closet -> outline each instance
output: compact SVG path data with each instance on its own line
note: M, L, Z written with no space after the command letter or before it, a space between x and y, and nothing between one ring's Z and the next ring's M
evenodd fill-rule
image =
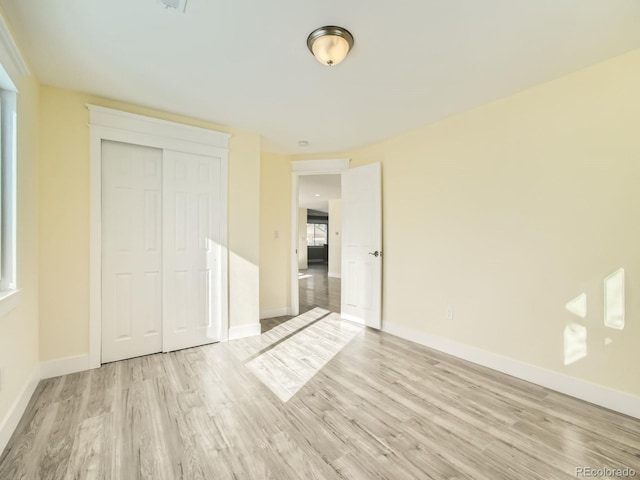
M225 256L226 154L202 154L165 148L152 146L100 138L100 221L100 276L101 363L197 346L222 340L226 331L226 267ZM199 150L185 147L181 150Z

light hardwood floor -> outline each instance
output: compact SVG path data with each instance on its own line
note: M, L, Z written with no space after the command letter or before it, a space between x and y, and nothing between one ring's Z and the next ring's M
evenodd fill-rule
M323 308L335 312L339 312L341 307L341 280L337 278L328 278L328 265L325 264L311 263L308 269L299 272L299 312L303 313L317 307ZM266 332L272 328L292 318L291 316L280 316L261 320L262 333Z
M341 280L337 278L332 278L328 277L328 267L326 264L310 263L307 269L299 272L299 295L300 311L303 312L316 307L324 308L335 312L339 312L341 307Z
M317 308L275 327L262 336L171 353L153 355L109 364L94 370L42 381L0 461L0 479L326 479L575 479L577 467L633 468L640 473L640 421L580 401L370 329L343 324L326 310ZM282 386L298 389L284 402L276 392Z

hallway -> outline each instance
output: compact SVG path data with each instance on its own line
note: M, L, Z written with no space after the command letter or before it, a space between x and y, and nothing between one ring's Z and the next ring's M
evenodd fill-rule
M341 280L338 278L332 278L328 277L328 266L325 264L309 264L309 269L299 272L299 294L300 314L317 307L321 307L333 312L340 312L341 294Z
M341 279L328 277L328 266L325 264L310 264L307 270L299 271L299 313L302 314L317 307L323 308L333 312L340 312L341 304ZM261 320L261 332L264 333L286 321L291 319L293 316L280 316Z

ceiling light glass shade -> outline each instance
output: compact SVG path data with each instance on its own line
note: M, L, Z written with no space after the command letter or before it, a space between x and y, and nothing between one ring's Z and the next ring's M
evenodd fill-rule
M330 66L336 65L343 61L353 46L354 42L353 37L347 30L341 27L331 26L326 26L314 30L309 36L307 40L307 45L309 49L320 63Z

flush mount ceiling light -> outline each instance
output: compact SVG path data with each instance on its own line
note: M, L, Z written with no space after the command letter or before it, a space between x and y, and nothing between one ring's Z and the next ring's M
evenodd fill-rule
M336 65L343 61L353 46L354 40L350 32L341 27L335 26L324 26L313 31L307 38L307 45L309 49L319 62L325 65L332 66Z

